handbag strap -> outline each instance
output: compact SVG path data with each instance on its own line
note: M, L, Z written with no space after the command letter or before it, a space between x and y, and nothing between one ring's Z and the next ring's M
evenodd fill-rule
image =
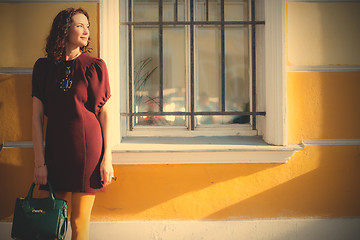
M47 181L47 185L49 188L50 194L50 198L55 201L55 197L52 186L51 185L49 181ZM33 182L29 190L28 194L26 198L31 199L33 198L33 192L35 185L35 183Z

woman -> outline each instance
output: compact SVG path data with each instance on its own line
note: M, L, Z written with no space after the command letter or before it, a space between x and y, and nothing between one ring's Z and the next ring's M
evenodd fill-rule
M44 185L50 182L58 198L65 198L67 194L71 192L71 215L72 239L88 239L90 218L96 192L104 192L106 186L110 184L114 175L109 140L109 113L107 100L111 97L107 69L105 63L100 59L87 56L89 41L89 17L86 10L69 8L60 12L55 18L46 45L47 58L39 58L33 68L33 87L32 91L33 101L33 136L35 168L34 173L34 183ZM43 132L44 114L47 118L45 154L43 150Z

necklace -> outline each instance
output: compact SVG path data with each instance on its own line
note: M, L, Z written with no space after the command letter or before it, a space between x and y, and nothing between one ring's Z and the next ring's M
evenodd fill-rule
M76 59L81 53L81 51L79 51L74 57L74 58L69 61L71 61Z
M64 62L65 72L64 70L65 75L64 78L61 79L59 83L59 88L63 90L65 92L69 90L72 86L73 82L71 78L71 70L75 62L76 57L74 59L70 61Z
M75 54L75 56L72 60L68 61L64 61L65 72L64 70L65 75L63 79L60 80L59 84L59 88L63 90L65 92L69 90L72 86L73 82L71 78L71 68L72 70L76 59L81 53L80 50L76 56Z

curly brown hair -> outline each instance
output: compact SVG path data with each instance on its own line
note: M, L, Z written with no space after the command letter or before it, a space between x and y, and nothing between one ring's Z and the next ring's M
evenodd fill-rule
M65 45L68 39L68 31L70 26L72 22L72 17L77 14L80 13L85 15L89 22L89 16L86 10L80 8L76 9L72 8L68 8L58 13L53 22L50 32L49 36L47 37L45 50L47 54L46 55L52 62L58 63L65 58ZM80 48L81 52L90 52L92 48L89 48L90 39L89 37L87 46L82 47Z

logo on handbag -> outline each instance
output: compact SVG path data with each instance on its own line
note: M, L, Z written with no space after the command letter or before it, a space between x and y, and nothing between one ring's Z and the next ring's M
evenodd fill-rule
M46 212L42 210L32 210L32 213L41 214L46 214Z

